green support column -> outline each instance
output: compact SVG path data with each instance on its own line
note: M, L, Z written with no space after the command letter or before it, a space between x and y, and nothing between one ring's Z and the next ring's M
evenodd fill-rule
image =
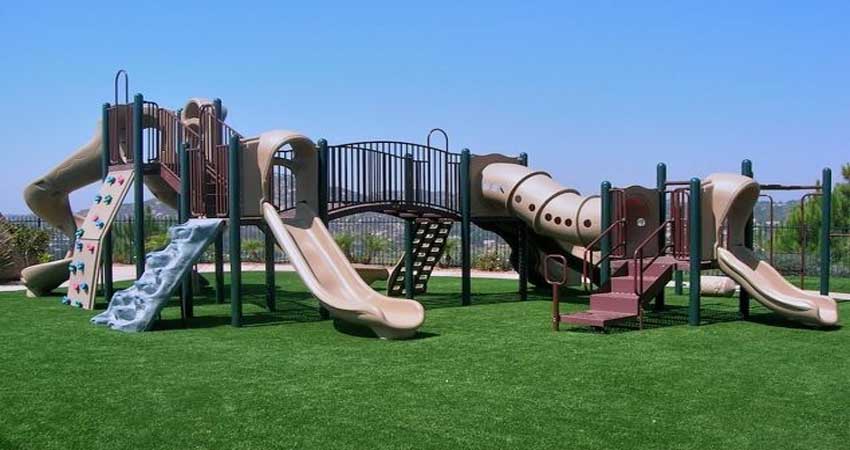
M139 279L144 271L145 263L145 250L144 246L145 238L144 203L143 128L144 100L142 94L136 94L134 98L133 111L133 167L135 180L134 183L134 250L136 270L136 279Z
M191 195L189 157L184 140L182 124L178 124L178 149L179 163L180 185L178 219L180 223L186 223L190 218L190 207ZM184 321L193 317L192 270L189 270L183 279L181 287L181 295L182 317Z
M739 294L739 315L741 319L747 319L750 314L750 295L745 289L741 288ZM753 249L754 243L754 221L753 216L751 213L744 230L744 244L746 248ZM754 175L751 161L746 159L741 162L741 175L752 178Z
M610 234L605 234L600 241L600 259L601 261L599 271L599 286L602 290L609 285L611 269L610 263L611 243ZM610 192L611 188L611 183L604 180L601 184L600 196L601 204L601 217L600 230L604 231L611 226L612 220L612 200Z
M415 224L413 220L409 218L405 220L404 233L404 244L405 274L404 281L406 298L413 299L415 291L414 256L414 248L413 243L415 231ZM404 177L405 187L404 189L405 201L408 205L414 203L414 161L412 152L405 155Z
M656 188L658 192L659 202L659 224L667 220L667 198L666 194L667 168L665 163L658 163L656 169ZM657 311L663 310L665 306L665 289L661 289L655 298L654 309ZM659 253L665 247L667 240L666 232L662 231L658 237L659 242L658 245Z
M328 210L329 198L329 150L327 141L324 139L320 139L317 143L318 171L318 216L327 228L329 224L329 214ZM326 320L330 318L330 313L320 302L319 307L319 315L322 320Z
M521 220L517 220L518 236L518 240L517 269L519 277L519 286L518 288L521 302L527 300L528 292L528 280L529 236L527 225ZM528 166L528 154L524 152L519 154L519 164L526 167Z
M461 153L460 170L460 195L461 217L461 252L462 274L462 305L469 305L471 301L471 191L470 166L471 155L469 149L463 149Z
M822 180L821 184L822 194L822 219L820 237L820 295L829 295L829 290L831 263L831 240L830 236L831 232L832 212L832 174L830 168L824 168L822 172Z
M701 211L701 183L699 178L691 178L690 183L689 216L690 271L689 278L690 278L688 319L689 325L696 326L700 325L700 293L701 287L700 280L702 256L702 234Z
M222 305L225 301L224 276L224 233L223 229L216 236L214 242L214 255L215 277L216 303Z
M241 155L239 138L235 136L230 139L228 165L228 193L230 253L231 305L231 324L236 327L241 326L242 317L241 278L241 239L240 228L241 220L240 163Z
M265 224L262 228L264 235L264 252L265 264L266 286L266 297L267 307L269 311L276 311L276 293L275 270L275 238L269 226Z
M114 293L113 272L113 245L111 229L104 231L101 255L103 274L103 293L106 303L109 303ZM104 183L109 171L110 163L109 144L110 146L109 125L109 113L110 103L105 103L102 108L102 124L101 164L102 180Z

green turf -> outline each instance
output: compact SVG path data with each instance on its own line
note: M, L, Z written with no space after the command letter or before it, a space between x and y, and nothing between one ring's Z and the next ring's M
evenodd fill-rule
M670 312L649 317L649 327L640 332L629 326L604 335L571 328L557 333L550 331L548 292L534 293L528 302L516 302L515 281L473 280L475 306L458 308L459 279L435 278L427 298L428 316L419 339L395 342L373 339L358 330L319 320L316 305L293 274L279 274L279 313L263 313L262 273L244 275L249 296L244 329L229 327L229 305L215 305L210 294L199 300L192 329L181 328L176 307L168 307L155 333L124 334L89 325L93 313L59 305L59 297L28 299L19 294L3 294L0 303L0 449L46 449L417 448L621 448L836 449L850 446L848 425L850 334L846 329L819 331L798 327L756 307L751 322L735 321L735 299L704 299L704 327L685 326L684 298L670 298ZM587 299L570 291L564 310L583 309Z

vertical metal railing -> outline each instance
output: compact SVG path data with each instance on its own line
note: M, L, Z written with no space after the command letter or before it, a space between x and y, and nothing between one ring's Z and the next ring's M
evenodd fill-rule
M223 217L228 215L228 200L227 196L229 179L228 175L228 151L231 141L235 139L242 139L241 135L226 124L217 116L217 112L213 105L206 105L201 109L199 122L200 144L200 153L203 161L202 169L193 174L193 190L198 189L203 193L203 204L205 208L205 215L212 217Z
M279 212L283 212L293 210L296 205L296 190L294 174L289 166L294 156L294 151L288 144L275 152L272 170L269 175L271 179L269 184L270 188L270 192L266 193L268 197Z
M370 141L328 146L329 209L334 210L370 203L387 204L403 204L413 207L426 207L460 213L460 154L426 145L391 141ZM412 170L406 170L406 164L412 164Z

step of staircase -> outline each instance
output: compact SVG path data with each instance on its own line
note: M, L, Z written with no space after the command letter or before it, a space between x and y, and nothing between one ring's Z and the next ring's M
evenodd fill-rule
M598 327L603 328L628 319L636 317L636 315L625 313L619 313L608 311L601 311L590 310L567 315L561 315L560 320L563 323L568 323L576 325Z

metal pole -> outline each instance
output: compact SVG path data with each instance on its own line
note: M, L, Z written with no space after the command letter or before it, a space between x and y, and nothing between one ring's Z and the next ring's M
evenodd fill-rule
M688 319L689 325L696 326L700 325L700 295L701 285L700 280L702 256L701 190L701 183L699 178L691 178L690 183L689 216L690 260L690 273L689 304Z
M666 194L667 168L665 163L658 163L656 169L656 186L659 198L659 223L663 223L667 217L667 198ZM665 306L665 289L660 289L655 299L654 308L657 311L663 310ZM658 247L659 253L664 249L667 237L665 229L659 235L659 240Z
M241 281L241 242L240 227L241 219L240 176L240 144L238 136L233 136L229 142L228 181L228 191L229 197L228 202L229 214L231 297L231 324L236 327L241 326L242 314Z
M317 142L318 174L318 215L323 224L327 227L329 223L329 214L328 210L329 198L329 150L327 140L321 139ZM319 306L319 315L322 320L326 320L330 318L330 314L320 301Z
M519 277L519 293L521 302L527 300L528 294L528 276L529 236L527 227L522 220L517 221L518 233L518 242L517 269ZM528 166L528 154L524 152L519 154L519 164L526 167Z
M832 210L831 200L832 194L832 174L830 168L824 168L822 172L821 192L822 210L820 244L820 295L829 295L829 290L831 263L831 241L830 236L831 232Z
M470 160L471 158L469 149L463 149L461 153L460 168L461 224L461 246L462 280L462 305L468 305L471 303L471 237L471 199Z
M144 196L143 125L144 101L142 94L136 94L134 98L133 111L133 167L135 180L134 185L134 247L136 271L136 279L139 279L144 271L145 263L145 246Z
M599 280L599 288L604 289L610 284L610 275L611 271L610 262L611 244L610 233L605 233L600 240L600 257ZM601 202L601 217L600 230L607 230L611 225L612 214L611 195L611 183L604 180L601 184L600 196Z
M266 287L266 297L267 307L269 311L276 311L276 291L275 268L275 238L269 226L265 224L262 228L264 233L265 241L264 255L265 261Z
M178 122L178 149L180 181L179 208L179 223L186 223L190 217L190 210L191 192L190 175L189 158L184 139L183 125ZM193 317L192 269L190 269L183 278L181 289L181 295L182 317L184 321Z
M101 252L101 257L103 272L103 293L105 301L109 303L114 293L113 272L113 245L111 228L104 231ZM105 103L102 108L102 136L101 151L102 181L105 181L109 171L110 163L110 156L109 113L110 103Z
M409 218L405 220L404 233L404 254L405 274L404 278L405 294L406 298L410 299L414 298L415 285L414 262L414 248L413 243L416 227L414 221ZM409 206L414 202L414 161L412 152L405 155L404 178L404 186L405 203Z
M742 286L739 293L739 316L743 319L749 318L750 313L750 295ZM744 231L744 243L745 247L752 250L754 246L754 221L752 213L748 219ZM753 178L752 162L746 158L741 164L741 175L748 177Z

